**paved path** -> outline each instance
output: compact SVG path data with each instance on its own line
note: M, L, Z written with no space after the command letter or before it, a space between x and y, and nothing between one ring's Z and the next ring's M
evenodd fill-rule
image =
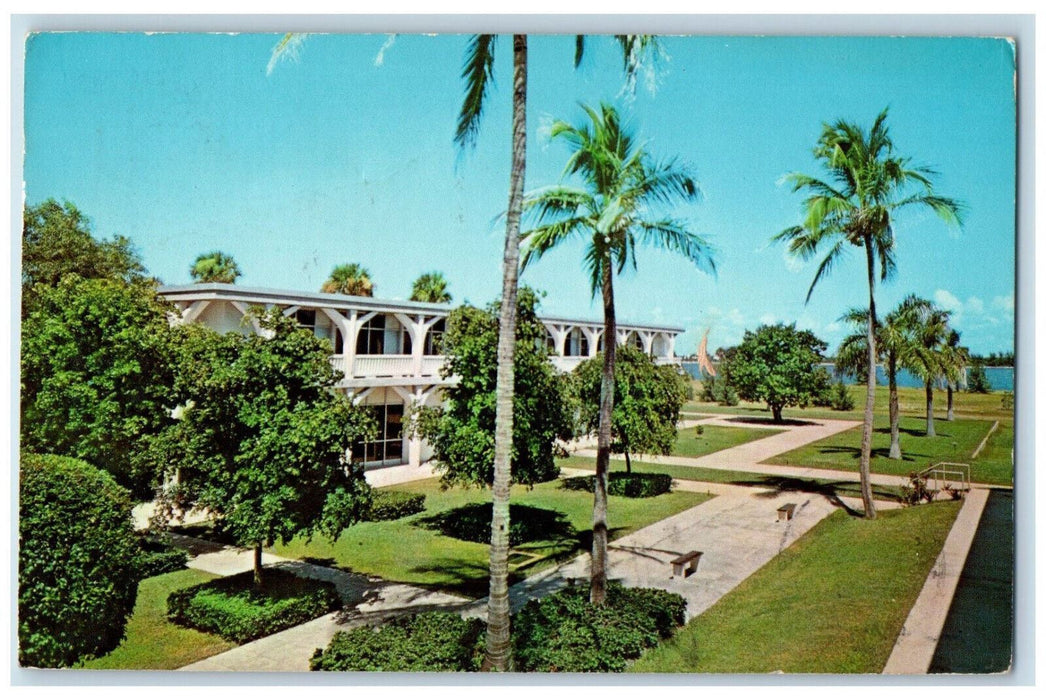
M303 624L246 644L186 666L180 670L197 671L308 671L310 659L315 649L326 647L336 632L365 624L377 624L400 615L436 609L456 610L470 603L468 599L404 584L391 582L263 553L263 564L293 571L303 576L334 582L347 610L332 613ZM252 569L253 551L221 546L195 539L175 536L175 542L196 555L189 561L189 567L224 576Z
M929 669L969 551L990 492L983 489L973 489L967 496L937 559L904 625L883 671L886 674L926 674Z

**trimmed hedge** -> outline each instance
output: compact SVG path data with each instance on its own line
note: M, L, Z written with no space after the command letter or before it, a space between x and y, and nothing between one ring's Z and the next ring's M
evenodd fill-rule
M562 512L520 504L510 504L509 546L536 541L551 541L578 536L573 527ZM491 537L492 503L472 503L419 520L417 524L428 529L435 529L447 536L466 541L489 544Z
M593 607L588 600L589 586L573 586L541 599L529 601L513 620L515 666L518 671L563 672L619 672L625 670L627 663L672 634L685 620L685 600L679 595L656 589L626 588L616 583L609 583L607 591L606 605Z
M340 607L341 601L334 585L329 582L299 577L290 572L279 569L265 569L262 590L255 590L253 586L253 572L249 571L211 581L171 593L167 602L169 619L178 624L217 634L228 640L241 644L317 618Z
M173 546L169 541L146 536L140 539L141 555L139 559L139 566L141 578L145 579L186 568L189 557L188 553Z
M425 495L423 494L391 490L373 490L371 506L368 513L364 519L370 521L380 521L393 520L423 512L425 508Z
M363 627L336 633L326 650L317 649L310 661L312 671L444 671L477 671L484 656L485 623L478 619L463 619L456 614L443 612L426 612L413 616L396 619L379 628Z
M70 666L81 660L105 654L117 646L123 636L126 622L134 607L140 575L138 538L134 534L129 493L105 472L77 458L22 453L19 478L18 619L18 662L21 666L54 667Z
M609 495L622 496L632 498L643 498L657 496L671 491L672 476L662 473L639 473L613 472L608 474L608 480L607 491ZM566 478L562 480L561 488L572 490L594 491L595 475Z

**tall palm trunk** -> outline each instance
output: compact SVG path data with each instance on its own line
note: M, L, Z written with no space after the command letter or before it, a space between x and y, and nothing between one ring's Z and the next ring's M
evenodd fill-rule
M610 455L612 417L614 400L614 372L616 349L616 322L612 278L613 271L609 250L603 262L602 295L604 310L604 359L601 385L593 514L593 533L590 602L594 605L601 605L605 602L607 579L607 553L608 535L607 512L607 477Z
M926 407L926 435L929 437L935 437L936 435L934 426L933 405L933 389L931 381L925 381Z
M954 421L954 406L953 402L954 386L950 381L947 385L947 408L946 421Z
M888 358L887 372L889 385L889 414L891 442L888 456L892 459L902 459L902 454L899 442L899 402L896 378L897 372L897 357L892 351Z
M867 391L860 454L860 475L862 500L866 519L874 519L876 514L870 480L870 464L876 379L876 362L875 327L876 317L874 295L875 278L873 248L870 236L865 235L864 246L866 250L869 291L869 321L867 325L867 344L868 356Z
M486 648L481 670L511 671L510 612L508 589L509 518L513 432L514 360L520 224L526 161L526 133L527 41L525 35L513 35L514 72L513 80L512 158L503 263L503 284L499 323L493 497L493 511L491 527L490 570Z

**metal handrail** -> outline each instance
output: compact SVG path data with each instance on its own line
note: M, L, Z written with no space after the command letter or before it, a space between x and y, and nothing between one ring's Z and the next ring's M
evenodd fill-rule
M930 480L932 480L932 488L937 491L950 486L949 480L959 482L962 491L968 492L971 486L970 473L970 463L939 462L919 472L919 476L928 481L926 486L930 486ZM959 469L947 469L947 467L956 467ZM958 477L957 480L951 477Z

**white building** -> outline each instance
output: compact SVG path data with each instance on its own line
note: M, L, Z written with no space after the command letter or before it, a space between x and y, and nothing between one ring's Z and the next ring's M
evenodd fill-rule
M405 464L416 468L431 457L431 449L421 441L404 435L403 420L414 405L440 405L442 387L456 380L439 376L445 358L436 351L452 305L383 300L365 297L252 288L229 284L210 283L161 287L159 292L180 310L180 323L197 322L221 332L260 332L256 322L247 320L250 307L278 308L333 345L331 364L345 374L337 388L351 394L355 402L371 407L380 426L378 438L361 446L367 468ZM599 322L542 316L548 336L551 359L561 371L570 371L584 359L595 356L603 346L603 324ZM674 353L675 340L683 328L618 323L618 343L634 345L665 365L678 363Z

